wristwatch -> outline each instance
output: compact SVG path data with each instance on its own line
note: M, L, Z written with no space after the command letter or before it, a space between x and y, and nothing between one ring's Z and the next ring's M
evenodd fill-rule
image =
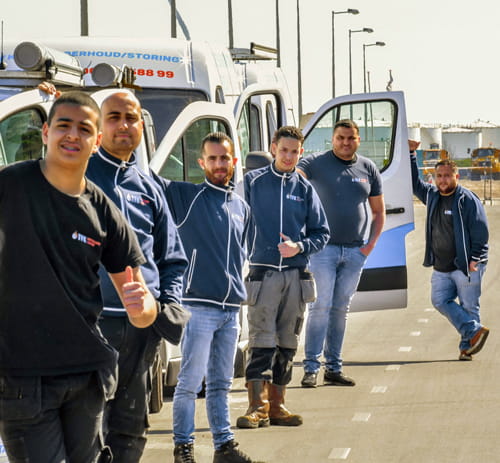
M299 241L300 242L296 242L297 246L298 244L299 249L299 253L303 253L304 251L304 247L303 243Z

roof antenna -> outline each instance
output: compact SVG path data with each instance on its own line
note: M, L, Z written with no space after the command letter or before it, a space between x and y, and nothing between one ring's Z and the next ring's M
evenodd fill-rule
M5 62L4 61L4 42L3 19L1 22L0 42L0 70L5 70L7 66Z

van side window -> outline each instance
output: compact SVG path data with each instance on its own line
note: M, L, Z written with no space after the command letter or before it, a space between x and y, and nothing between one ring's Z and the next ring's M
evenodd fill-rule
M331 142L334 124L341 119L353 119L359 127L361 142L358 153L372 160L380 171L385 170L392 161L394 146L394 140L396 132L397 110L396 104L390 100L379 100L381 101L363 102L336 106L324 113L315 126L309 133L304 143L304 156L317 152L332 149Z
M201 142L205 135L211 132L219 131L229 134L230 130L222 121L214 119L200 119L192 124L182 135L174 146L168 158L159 171L160 175L168 179L176 181L187 181L193 183L200 183L204 181L205 176L197 161L200 156L200 148Z
M44 117L40 111L35 109L24 109L0 121L0 165L6 165L17 161L40 158L43 154L43 146L41 134Z

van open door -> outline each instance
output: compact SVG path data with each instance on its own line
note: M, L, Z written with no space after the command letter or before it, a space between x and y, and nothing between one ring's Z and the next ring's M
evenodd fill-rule
M386 210L386 221L383 232L375 248L367 259L358 288L351 305L351 311L360 311L407 307L407 274L405 244L405 237L414 227L412 188L408 147L408 138L404 96L402 92L383 92L369 94L349 95L331 100L322 106L311 118L303 130L305 136L304 149L304 156L319 151L330 150L333 127L339 119L352 119L358 124L360 131L361 143L358 153L371 159L381 172Z
M254 151L269 151L273 135L276 129L284 125L295 125L291 102L288 96L287 90L277 84L273 85L254 83L247 86L241 93L235 105L234 112L242 155L242 161L244 168L247 153Z
M235 143L235 156L239 161L235 167L235 175L234 180L236 184L241 184L243 174L240 157L240 152L235 120L231 111L227 106L219 104L206 102L194 102L185 107L172 124L157 149L150 163L150 168L157 174L168 179L176 181L187 181L193 183L200 183L204 181L205 176L197 161L200 155L200 145L204 136L211 132L219 131L228 134Z
M47 119L47 115L50 107L54 100L52 96L38 90L31 90L12 95L0 102L0 167L18 161L33 159L37 159L43 156L43 146L41 132L43 124Z

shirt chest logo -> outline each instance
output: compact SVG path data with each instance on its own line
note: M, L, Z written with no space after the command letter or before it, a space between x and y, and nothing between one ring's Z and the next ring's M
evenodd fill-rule
M352 180L353 183L367 183L368 181L368 179L364 178L359 178L353 177Z
M129 193L126 196L127 201L134 204L138 204L139 205L144 206L150 203L150 200L144 198L140 195L137 195Z
M304 202L304 198L300 197L296 195L290 194L286 194L286 199L288 199L297 202Z
M101 243L76 231L75 230L72 234L72 239L80 242L90 246L92 247L101 246Z

